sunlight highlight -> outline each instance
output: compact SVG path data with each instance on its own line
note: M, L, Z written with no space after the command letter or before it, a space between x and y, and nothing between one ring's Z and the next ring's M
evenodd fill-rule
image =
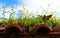
M31 12L31 11L35 12L33 13L34 15L38 14L42 14L42 12L40 11L48 9L48 12L53 11L60 13L60 1L59 3L60 0L25 0L27 1L23 2L28 10ZM49 8L48 5L48 4L50 4ZM35 13L38 12L40 13Z

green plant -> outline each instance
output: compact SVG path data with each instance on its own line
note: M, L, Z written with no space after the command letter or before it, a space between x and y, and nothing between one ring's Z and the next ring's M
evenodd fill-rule
M7 20L9 19L5 18L5 13L7 13L6 9L7 7L8 6L3 6L2 15L4 17L0 17L2 18L2 22L3 26L5 26L6 28L7 24Z
M6 11L7 7L5 6L3 6L2 14L3 18L2 16L1 19L3 24L2 27L4 24L5 27L9 26L10 23L18 23L17 18L16 20L14 16L15 14L15 10L14 12L15 7L11 7L11 11L9 10L10 11ZM5 18L5 14L8 13L9 13L10 17L9 15L9 18Z
M48 5L48 8L43 10L44 13L47 13L45 14L47 20L42 19L44 18L44 15L37 15L36 17L31 14L30 14L31 12L28 11L28 10L26 9L24 4L22 4L22 9L21 10L18 10L19 13L19 18L18 19L15 19L15 14L16 12L14 11L15 8L14 6L11 8L11 11L9 10L9 11L6 11L7 7L3 6L3 11L2 11L3 13L2 13L3 17L1 18L2 19L2 22L4 24L4 26L8 26L9 24L14 23L14 24L16 23L25 28L26 27L32 28L32 29L38 27L38 24L48 24L50 27L54 27L55 25L57 25L57 24L60 25L60 19L57 19L56 16L54 16L54 11L50 11L51 14L53 16L49 18L48 20L47 17L48 16L48 9L50 5ZM9 16L9 18L5 18L5 13L7 13L8 12L10 16ZM33 13L33 12L32 12Z

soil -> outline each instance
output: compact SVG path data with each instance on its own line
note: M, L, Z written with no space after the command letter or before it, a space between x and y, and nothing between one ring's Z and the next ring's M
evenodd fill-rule
M53 31L58 32L60 32L60 25L57 25L53 27Z

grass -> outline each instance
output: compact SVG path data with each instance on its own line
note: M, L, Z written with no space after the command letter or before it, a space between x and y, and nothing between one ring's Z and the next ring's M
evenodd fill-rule
M14 24L16 23L25 28L27 26L31 28L35 28L38 27L37 25L39 24L48 24L50 27L54 27L55 25L60 25L60 19L57 19L56 16L54 16L54 14L52 15L52 17L49 18L48 20L45 20L43 19L44 18L44 15L37 15L37 17L34 16L33 15L29 14L29 11L28 10L26 10L26 8L24 7L24 5L22 7L23 7L23 10L18 10L20 16L16 20L14 16L15 15L15 11L14 10L15 8L13 7L11 8L12 11L6 11L7 7L3 6L3 11L2 11L3 13L2 13L3 17L0 18L2 20L2 22L0 22L0 23L3 23L4 24L4 26L9 26L10 23L14 23ZM5 13L9 12L10 14L9 18L5 18ZM48 18L47 15L45 15L46 16L46 19ZM32 16L30 17L30 16ZM48 11L48 10L47 11ZM44 12L44 11L43 11ZM47 12L48 13L48 12ZM53 12L54 13L54 12ZM2 18L2 19L1 18Z

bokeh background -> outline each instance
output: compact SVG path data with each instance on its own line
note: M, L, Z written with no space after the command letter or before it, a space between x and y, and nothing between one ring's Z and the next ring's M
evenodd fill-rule
M16 7L15 11L19 10L20 8L21 10L21 4L24 4L26 9L30 11L28 12L32 12L33 10L33 13L32 14L36 16L38 14L43 14L41 15L45 14L41 12L43 11L41 10L48 9L48 12L53 11L55 16L58 18L60 18L60 1L59 3L60 0L0 0L0 16L3 16L1 15L2 11L2 7L5 6L7 6L7 8L8 6L7 11L10 10L11 7L14 6ZM8 12L5 17L8 18L9 16ZM16 11L16 16L17 18L18 14ZM48 3L50 6L48 8ZM50 14L50 13L49 12L49 14Z

